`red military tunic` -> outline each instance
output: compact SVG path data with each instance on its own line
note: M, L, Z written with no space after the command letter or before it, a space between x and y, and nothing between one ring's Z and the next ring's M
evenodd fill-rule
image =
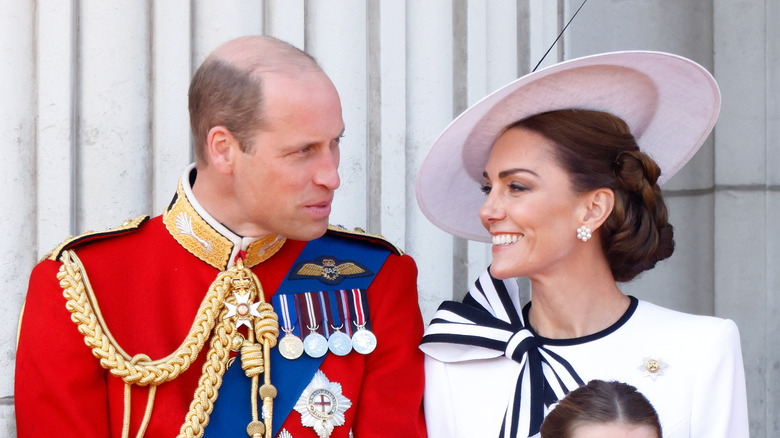
M81 260L105 324L116 342L130 357L142 353L153 359L163 358L177 349L187 336L207 290L245 240L215 222L196 202L185 180L167 213L125 230L88 235L71 243L62 249L72 249ZM17 427L19 437L48 435L88 437L121 437L123 428L125 383L100 366L72 319L56 275L62 263L48 258L33 269L20 328L17 356L15 396ZM351 431L356 438L425 436L422 403L423 381L422 354L417 347L422 335L423 326L417 302L415 265L411 257L394 252L389 256L367 290L372 329L378 340L377 349L366 356L354 352L342 357L329 353L319 368L331 382L337 382L352 405L345 413L345 424L334 428L331 437L348 437ZM193 399L209 344L205 344L194 363L173 380L158 386L146 437L176 437ZM261 283L268 303L307 242L266 239L259 252L248 253L246 261ZM315 429L301 425L301 415L294 410L289 413L275 412L274 419L293 438L316 437ZM134 437L142 424L149 388L132 385L130 435ZM175 222L171 208L190 212L189 237L185 221ZM203 256L202 247L208 247L221 257ZM366 239L360 236L343 236L347 239ZM246 250L260 247L252 241ZM372 244L383 244L375 238Z

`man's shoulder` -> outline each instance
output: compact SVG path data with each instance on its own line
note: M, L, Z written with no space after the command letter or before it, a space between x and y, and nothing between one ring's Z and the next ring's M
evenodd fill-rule
M327 236L363 244L382 247L388 250L393 254L398 255L403 255L404 253L400 248L384 237L380 235L367 233L367 232L360 228L355 228L351 230L339 225L329 225L326 235Z
M135 218L125 220L121 225L101 231L88 231L80 235L68 237L45 255L41 260L58 260L64 250L65 251L87 243L135 232L145 223L151 218L148 216L140 216Z

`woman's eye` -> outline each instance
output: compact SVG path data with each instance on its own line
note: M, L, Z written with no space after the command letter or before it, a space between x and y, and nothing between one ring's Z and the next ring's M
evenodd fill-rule
M492 187L488 185L482 185L480 188L480 189L484 195L488 195L491 191Z
M510 191L515 192L520 192L528 190L528 188L522 185L514 183L510 184L509 184L508 188L509 186Z

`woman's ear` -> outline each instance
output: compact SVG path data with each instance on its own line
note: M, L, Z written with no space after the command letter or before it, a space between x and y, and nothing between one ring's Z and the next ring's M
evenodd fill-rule
M609 217L613 210L615 199L614 193L611 189L605 188L601 188L590 192L585 195L586 205L586 212L583 218L583 224L588 226L594 230L600 227Z
M213 166L219 173L231 173L235 160L235 155L240 149L237 139L232 134L225 126L219 125L211 128L207 134L205 149L208 164Z

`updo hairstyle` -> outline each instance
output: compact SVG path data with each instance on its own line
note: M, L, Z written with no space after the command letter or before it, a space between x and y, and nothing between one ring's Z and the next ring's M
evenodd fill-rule
M662 438L662 429L656 412L651 403L633 386L621 382L596 380L592 380L588 384L573 391L563 398L553 410L546 417L541 427L541 438L570 438L575 432L577 428L586 424L606 424L613 423L637 426L648 426L656 432L658 438Z
M559 110L535 115L511 125L541 134L556 144L554 155L569 176L573 190L582 193L601 188L611 189L615 195L615 205L609 217L601 227L601 244L615 280L619 282L630 281L643 271L653 268L657 262L670 257L674 250L673 227L668 222L668 214L657 180L660 174L660 168L649 156L640 151L634 138L623 120L609 113L586 110Z

